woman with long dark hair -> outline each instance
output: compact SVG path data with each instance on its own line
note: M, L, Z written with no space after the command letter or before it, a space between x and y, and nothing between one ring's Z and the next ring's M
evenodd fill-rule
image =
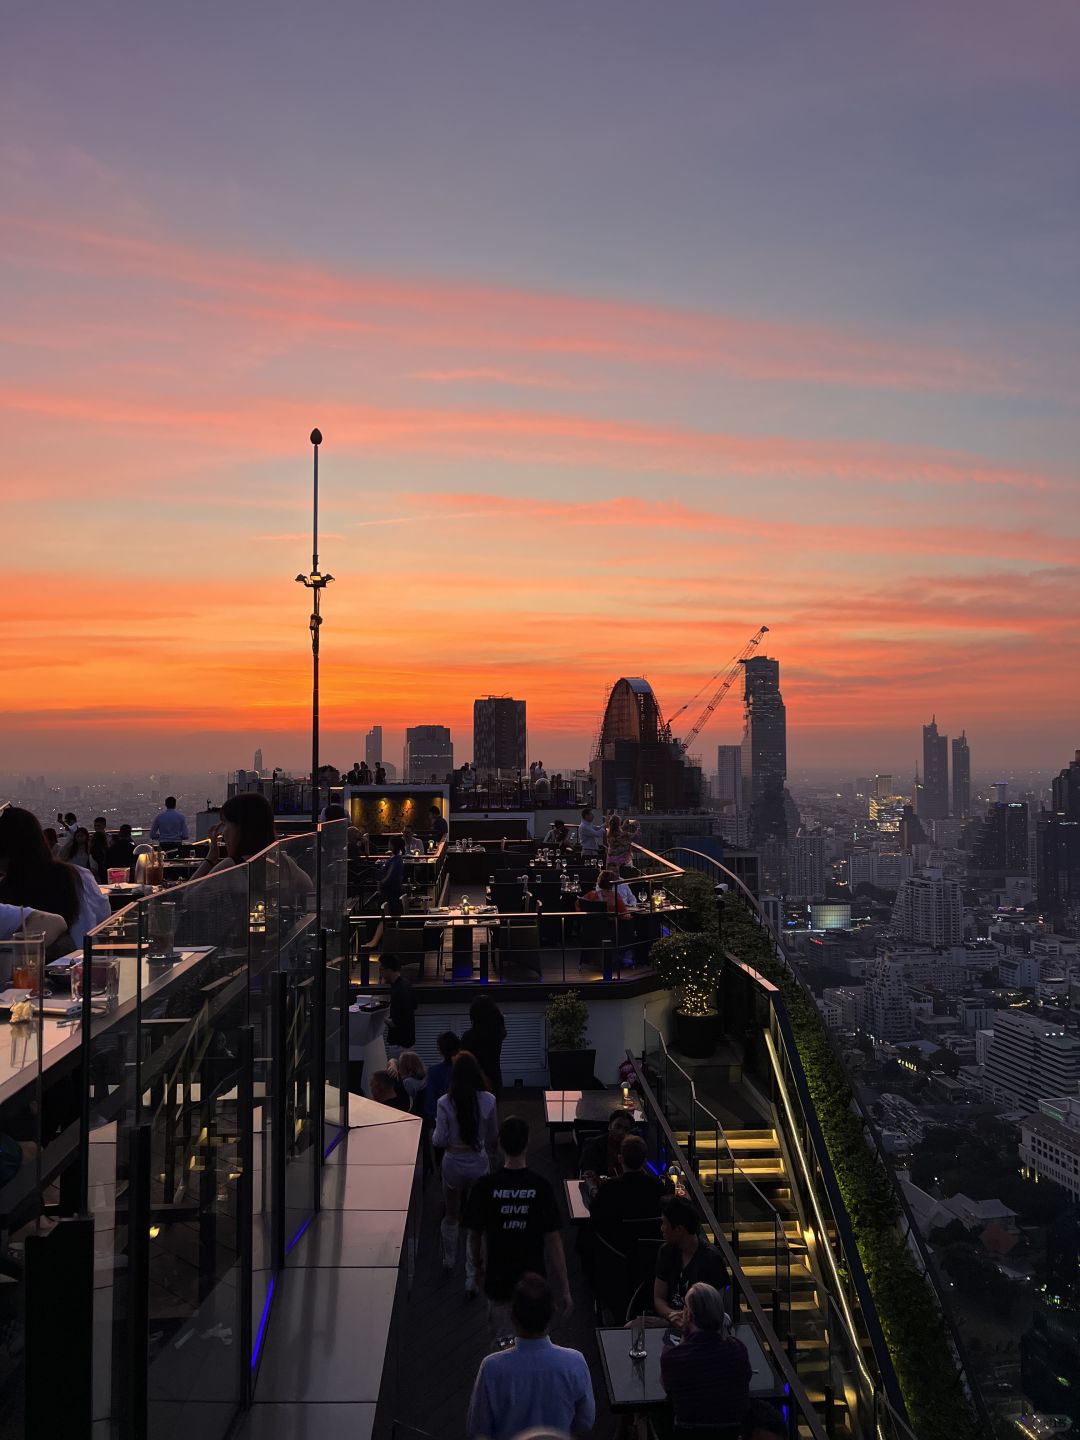
M200 878L206 874L245 862L273 844L276 838L273 809L266 797L257 791L239 792L225 801L220 810L220 823L211 827L208 837L209 845L207 857L193 878Z
M65 921L75 947L81 949L86 932L105 920L110 912L109 902L102 894L90 870L55 860L37 818L27 810L10 806L0 813L0 901L60 915Z
M441 1227L443 1266L448 1271L455 1269L461 1216L468 1187L487 1172L499 1138L495 1098L487 1088L485 1077L473 1053L462 1050L453 1059L448 1092L438 1100L433 1145L444 1150L442 1168L445 1214ZM477 1291L476 1268L466 1247L466 1293L473 1296Z
M503 1085L501 1066L501 1050L507 1034L504 1018L496 1003L489 996L477 996L470 1006L470 1026L461 1039L461 1048L472 1053L488 1081L488 1088L497 1099L501 1096Z

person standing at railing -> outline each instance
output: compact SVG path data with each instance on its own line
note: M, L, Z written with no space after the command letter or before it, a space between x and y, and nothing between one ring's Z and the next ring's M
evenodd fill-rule
M581 819L577 828L577 837L582 859L594 859L598 857L604 841L604 828L596 823L593 808L585 807L581 812Z
M731 1332L731 1322L724 1308L723 1295L712 1285L700 1281L692 1285L685 1295L685 1318L680 1346L665 1346L661 1355L661 1382L672 1403L676 1427L708 1427L710 1431L739 1426L747 1415L752 1368L746 1348Z
M165 853L175 853L182 844L187 844L189 837L188 825L185 815L177 809L177 797L167 796L165 802L165 807L153 820L150 833L150 841L160 844Z
M632 821L628 820L624 823L616 812L611 815L607 823L606 842L606 863L608 868L618 873L620 866L632 863L632 851L633 837L636 832L636 827Z

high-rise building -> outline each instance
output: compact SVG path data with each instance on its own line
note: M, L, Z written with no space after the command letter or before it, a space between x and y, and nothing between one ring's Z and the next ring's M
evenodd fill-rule
M973 869L991 874L1027 875L1028 871L1028 810L1025 802L1013 802L990 804L980 831L976 838L973 859Z
M454 767L453 747L449 728L438 725L421 725L408 728L406 732L404 755L405 780L412 782L443 782Z
M892 921L893 927L903 938L922 944L938 947L960 944L963 939L963 911L961 887L957 881L944 878L940 870L932 869L904 881L900 886L894 906Z
M1061 1023L1045 1020L1036 1014L1009 1008L994 1013L993 1036L987 1056L984 1077L984 1095L995 1103L1030 1111L1037 1109L1042 1099L1076 1093L1080 1078L1080 1039L1068 1034Z
M1057 915L1080 908L1080 749L1073 760L1052 782L1052 811L1040 814L1037 825L1037 889L1038 903L1044 910Z
M948 737L939 734L935 715L929 725L923 727L923 771L921 787L917 792L917 807L920 818L924 820L948 819L949 810Z
M717 800L730 816L743 811L742 780L742 747L738 745L719 745L717 753Z
M480 777L519 774L527 767L526 702L508 697L488 697L473 701L473 764Z
M872 782L871 797L876 800L886 800L896 794L892 774L877 774Z
M261 748L257 748L255 752L254 761L254 769L257 774L261 775L263 770L263 752Z
M788 871L789 875L788 892L791 897L810 901L824 899L826 892L827 875L826 852L826 836L818 832L800 829L790 846Z
M873 972L869 973L865 987L865 1026L870 1035L879 1042L893 1043L914 1037L914 1031L910 996L900 967L887 956L881 956Z
M786 732L786 712L779 686L779 661L765 656L755 656L744 661L744 736L741 749L741 765L745 800L753 813L752 826L755 842L771 839L786 841L787 830L783 799L787 770Z
M1080 820L1080 750L1076 750L1073 761L1059 773L1052 783L1052 811L1070 820Z
M383 726L376 724L371 727L365 738L365 762L372 770L383 761Z
M952 816L957 819L967 819L970 814L971 791L970 786L970 751L965 732L952 740Z

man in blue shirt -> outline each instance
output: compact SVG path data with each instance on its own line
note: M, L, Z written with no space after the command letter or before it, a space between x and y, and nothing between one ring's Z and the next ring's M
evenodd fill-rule
M163 849L173 850L188 842L189 834L186 818L177 808L177 802L175 796L168 796L165 801L165 807L154 819L150 833L151 841L160 843Z
M595 1400L587 1363L579 1351L554 1345L547 1334L554 1312L553 1295L545 1279L535 1274L525 1274L514 1289L511 1311L516 1337L513 1347L487 1356L480 1366L470 1403L466 1427L467 1440L508 1440L523 1431L541 1426L583 1437L595 1422Z

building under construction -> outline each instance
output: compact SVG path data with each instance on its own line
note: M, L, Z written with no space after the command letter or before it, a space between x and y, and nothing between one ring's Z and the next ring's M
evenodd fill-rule
M641 812L700 809L702 794L701 769L688 763L683 745L673 737L664 721L653 689L644 678L622 678L617 681L609 694L590 770L596 787L597 803L602 811Z

